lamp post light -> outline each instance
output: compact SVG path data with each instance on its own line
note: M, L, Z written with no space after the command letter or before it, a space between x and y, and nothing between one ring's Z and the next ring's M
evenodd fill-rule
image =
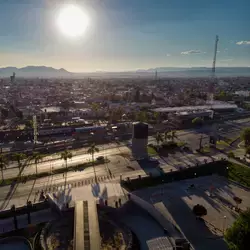
M224 234L226 226L226 222L227 216L223 216L223 237L224 235Z

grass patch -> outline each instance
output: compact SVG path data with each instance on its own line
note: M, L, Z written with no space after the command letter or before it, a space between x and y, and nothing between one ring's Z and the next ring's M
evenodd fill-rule
M203 153L210 153L210 146L206 146L202 147L200 151Z
M229 144L230 144L240 138L240 136L238 136L234 138L225 138L225 142Z
M231 146L226 142L227 141L221 140L216 142L216 147L221 150L226 148L227 147Z
M28 175L17 177L10 178L6 179L5 180L0 182L0 186L4 186L12 184L13 182L18 183L23 183L27 181L33 180L50 176L55 174L66 173L64 172L75 171L81 171L88 167L99 165L102 164L107 163L110 161L107 159L103 160L105 161L100 161L96 160L93 162L87 162L77 165L68 167L67 170L65 167L63 168L56 169L51 172L50 171L38 173L36 176L36 174Z
M229 162L228 168L228 179L235 181L245 186L250 187L250 168L235 163Z
M149 156L154 156L159 154L157 152L153 147L149 146L148 145L147 150Z
M177 146L179 147L183 147L186 146L187 143L182 141L178 141L180 142L177 142Z

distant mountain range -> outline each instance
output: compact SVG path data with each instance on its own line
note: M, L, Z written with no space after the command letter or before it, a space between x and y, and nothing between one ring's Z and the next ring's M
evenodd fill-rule
M26 67L20 68L12 67L0 68L0 77L8 77L14 73L12 72L15 72L17 77L69 77L73 74L69 72L62 68L60 69L56 69L51 67L41 66L28 66Z
M34 77L49 78L64 78L97 77L145 77L154 78L156 70L158 77L206 77L211 76L211 68L203 67L195 67L189 68L181 67L183 68L171 67L161 67L146 69L140 69L135 71L113 72L98 71L94 72L84 73L73 73L66 70L62 68L60 69L56 69L51 67L41 66L26 66L28 67L20 68L12 67L0 68L0 77L8 77L15 72L17 77L25 77L29 78ZM250 67L216 67L216 76L220 77L227 76L250 76Z

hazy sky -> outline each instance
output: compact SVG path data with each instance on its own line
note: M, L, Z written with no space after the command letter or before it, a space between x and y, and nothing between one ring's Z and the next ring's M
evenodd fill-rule
M71 1L81 6L89 18L90 24L84 36L79 39L74 39L64 36L58 29L56 25L56 18L64 0L0 0L0 67L11 66L43 65L58 68L64 68L70 71L82 72L86 71L105 70L115 71L166 66L180 67L187 66L211 66L213 55L215 35L219 35L218 57L217 66L250 66L250 0L244 0L139 0L85 0Z

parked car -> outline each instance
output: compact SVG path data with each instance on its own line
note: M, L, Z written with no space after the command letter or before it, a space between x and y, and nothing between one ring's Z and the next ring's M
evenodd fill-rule
M99 156L95 159L98 161L104 161L104 156Z

